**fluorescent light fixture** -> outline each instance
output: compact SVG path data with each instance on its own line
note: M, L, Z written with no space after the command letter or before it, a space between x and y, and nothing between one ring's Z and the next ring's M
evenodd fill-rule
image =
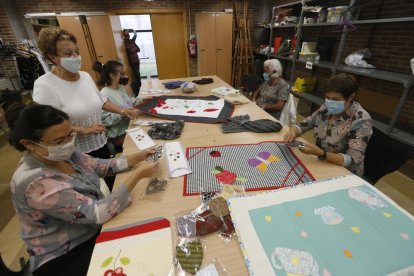
M42 18L47 17L66 16L78 16L82 15L87 16L102 15L106 15L106 13L102 11L98 11L94 12L63 12L43 13L28 13L23 16L26 18Z
M29 18L46 17L55 17L56 15L56 13L28 13L24 15L25 18Z

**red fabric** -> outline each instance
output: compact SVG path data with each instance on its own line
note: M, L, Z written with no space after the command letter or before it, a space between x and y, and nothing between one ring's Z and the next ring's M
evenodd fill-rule
M113 240L131 236L137 235L154 231L165 228L170 227L170 223L167 219L163 219L149 223L128 228L120 230L114 231L102 232L97 238L95 243L99 243Z

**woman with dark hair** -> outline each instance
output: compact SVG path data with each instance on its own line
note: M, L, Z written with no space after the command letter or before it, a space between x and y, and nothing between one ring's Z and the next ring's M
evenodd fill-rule
M291 142L303 133L313 128L315 132L316 145L307 144L298 148L304 153L317 156L319 160L324 160L345 167L352 172L361 176L364 171L364 157L365 151L372 133L372 121L368 112L364 110L360 104L354 100L357 87L356 79L353 76L342 73L330 78L325 89L325 103L316 111L310 116L299 123L291 127L289 132L285 136L285 140Z
M11 130L9 137L10 144L20 151L27 151L17 167L11 182L12 199L21 224L21 236L30 255L30 270L35 275L86 275L96 236L100 232L101 225L124 210L131 201L130 193L139 180L154 173L158 164L145 161L149 155L155 153L153 149L138 152L138 153L113 159L96 159L77 150L74 144L77 133L73 129L66 113L47 105L34 105L26 107L16 104L9 107L6 113L6 118ZM133 170L130 177L106 198L101 192L99 177L123 171L131 167Z
M125 86L128 82L128 77L124 69L123 64L117 61L111 60L103 65L101 62L97 61L93 64L93 69L101 74L97 85L104 86L101 91L101 96L108 98L111 102L124 109L131 109L143 100L137 97L135 98L131 98L126 91ZM110 142L115 145L117 152L121 152L124 141L126 130L129 124L129 119L121 115L112 112L102 111L102 121L107 129L107 136Z
M36 103L50 105L67 113L74 129L78 132L75 142L76 147L81 151L94 157L103 158L110 158L110 154L106 144L107 140L105 133L106 129L101 120L101 109L134 119L136 118L136 112L133 110L120 108L107 99L101 96L91 76L86 72L80 71L81 65L81 57L77 45L77 41L75 36L65 30L55 27L49 27L41 30L39 36L38 45L44 56L52 62L55 66L51 71L38 78L34 83L33 98ZM114 179L106 178L105 180L110 188L112 186Z

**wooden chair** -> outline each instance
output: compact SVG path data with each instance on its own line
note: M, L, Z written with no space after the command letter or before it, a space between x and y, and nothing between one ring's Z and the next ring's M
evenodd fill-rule
M399 169L414 153L414 148L387 135L377 128L373 127L373 133L367 147L365 154L364 167L365 165L364 179L374 185L380 179L384 176Z

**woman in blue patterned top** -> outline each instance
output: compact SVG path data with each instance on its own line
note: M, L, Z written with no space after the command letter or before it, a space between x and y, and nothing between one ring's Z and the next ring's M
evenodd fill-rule
M21 237L24 241L30 256L30 270L35 275L86 275L96 236L100 232L101 225L124 210L131 202L130 192L139 180L154 173L158 164L144 161L153 153L153 149L143 151L127 156L111 159L97 159L83 153L75 148L76 133L72 128L66 113L47 105L35 105L27 107L13 104L6 112L6 118L11 130L9 138L10 144L20 151L28 151L21 160L11 181L12 199L21 224ZM100 190L100 177L118 173L132 167L131 176L106 198Z
M346 167L350 171L358 175L363 175L364 169L364 159L365 151L372 133L372 121L368 112L364 110L360 104L354 100L357 87L356 81L354 77L347 74L341 73L330 78L327 84L325 96L325 103L316 111L310 116L299 123L291 127L289 132L285 136L285 140L290 142L303 133L311 129L315 131L315 145L308 144L298 149L304 153L317 156L321 160L325 160L334 164Z

